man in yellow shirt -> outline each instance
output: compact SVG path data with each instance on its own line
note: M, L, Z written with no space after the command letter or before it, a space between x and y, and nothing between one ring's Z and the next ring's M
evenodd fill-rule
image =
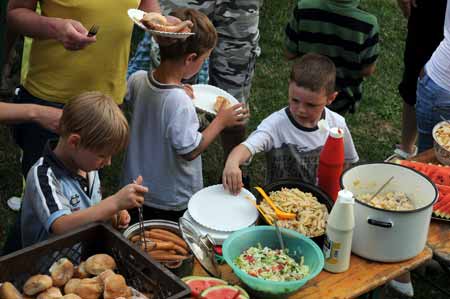
M126 91L125 75L128 61L133 24L127 15L128 8L138 8L145 11L160 11L158 0L125 0L121 1L89 0L10 0L8 4L8 30L33 38L29 63L29 71L16 99L16 103L29 103L53 107L61 109L68 100L85 91L99 91L114 98L117 104L121 104ZM15 126L15 140L23 150L22 171L24 176L41 155L47 140L58 136L53 132L45 129L35 123L27 123ZM95 24L100 27L97 36L88 36L88 28ZM38 15L35 10L39 2L43 15Z

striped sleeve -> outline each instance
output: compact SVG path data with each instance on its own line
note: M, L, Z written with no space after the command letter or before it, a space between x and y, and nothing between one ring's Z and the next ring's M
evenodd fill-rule
M287 51L293 54L299 54L298 41L299 43L298 32L298 21L297 19L298 3L294 10L290 20L287 24L285 30L285 46Z
M45 227L48 232L50 232L52 223L58 218L71 213L70 207L68 205L68 201L63 194L61 188L61 184L56 178L51 168L47 165L43 164L38 164L33 169L33 179L36 191L34 200L32 200L33 208L40 221Z
M363 66L367 66L373 64L377 59L379 55L379 29L378 24L379 23L375 22L370 33L364 43L363 48L360 55L361 55L361 63Z

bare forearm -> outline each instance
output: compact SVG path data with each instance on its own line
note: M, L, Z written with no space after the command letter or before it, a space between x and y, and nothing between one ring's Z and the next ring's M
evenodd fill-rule
M0 102L0 122L9 124L33 121L37 116L36 105L30 104L15 104Z
M240 144L234 148L231 152L228 158L226 163L230 163L231 164L240 166L246 162L251 158L252 154L248 148L244 145Z
M27 8L15 8L13 9L9 9L8 14L8 20L9 28L15 32L29 37L41 39L57 39L57 28L63 19L47 17L38 15L36 12Z
M66 233L83 226L97 221L105 221L110 219L118 212L118 208L111 196L102 201L98 204L89 208L81 210L71 214L63 216L54 221L52 225L52 232L55 234L62 234Z
M158 0L143 0L140 2L139 9L144 11L147 12L161 12L159 2Z
M202 139L199 145L195 150L188 154L182 157L188 160L193 160L206 150L206 149L214 140L220 133L224 128L219 119L215 118L211 123L202 133Z

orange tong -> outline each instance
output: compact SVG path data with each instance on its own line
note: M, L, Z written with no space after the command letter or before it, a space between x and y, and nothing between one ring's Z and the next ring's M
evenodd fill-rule
M279 220L289 220L294 219L296 218L296 214L292 213L284 212L278 209L275 204L274 204L270 198L266 193L261 187L255 187L255 188L263 197L272 208L275 212L276 215Z

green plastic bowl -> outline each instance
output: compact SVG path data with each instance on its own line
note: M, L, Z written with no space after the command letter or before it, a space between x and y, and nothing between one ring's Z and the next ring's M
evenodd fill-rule
M279 250L280 246L276 234L275 227L271 226L254 226L234 232L226 239L223 245L223 257L239 279L252 290L265 298L271 297L274 298L280 298L280 296L286 296L300 289L305 283L319 274L324 266L324 259L322 251L312 240L301 234L289 229L280 228L286 248L290 250L287 253L297 261L300 261L301 256L304 256L304 264L309 266L310 272L307 276L300 280L282 282L266 280L249 275L238 267L234 261L242 252L250 247L260 245Z

